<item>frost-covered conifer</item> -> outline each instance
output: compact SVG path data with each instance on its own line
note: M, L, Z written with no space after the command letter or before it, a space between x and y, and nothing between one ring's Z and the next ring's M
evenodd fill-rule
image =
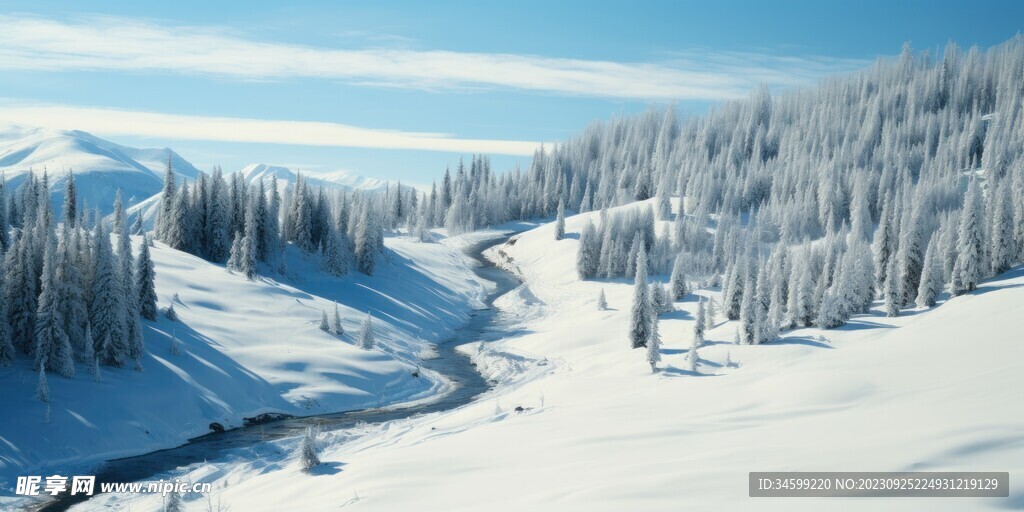
M61 262L55 260L53 244L47 244L44 254L44 263L38 309L36 317L35 349L36 361L35 365L36 369L52 371L68 378L74 375L74 362L71 344L66 332L62 307L66 295L64 283L55 280L56 268ZM57 259L62 258L63 252L58 251Z
M592 222L588 221L580 237L577 255L577 273L581 279L589 279L597 276L600 262L600 251L598 234Z
M319 325L319 330L326 332L330 332L330 325L328 321L328 317L325 309L322 309L322 313Z
M181 355L181 347L180 340L176 337L176 333L172 330L171 338L169 346L169 351L171 355Z
M334 305L333 319L332 320L331 331L334 335L338 336L342 336L345 332L341 322L341 319L339 309L337 302L335 302Z
M369 350L373 348L375 340L372 323L372 316L368 313L362 323L358 338L357 346L365 350Z
M698 346L703 345L704 341L704 336L707 319L707 314L704 300L702 298L698 305L698 309L694 324L694 344Z
M991 220L989 226L989 246L990 272L993 276L1008 271L1017 256L1014 238L1014 230L1012 206L1010 200L1008 186L1001 186L992 190L990 197L993 203Z
M647 280L646 252L641 244L637 253L636 272L634 283L634 294L631 313L629 336L632 349L645 346L650 333L651 325L651 320L654 316Z
M148 235L144 235L143 243L141 245L135 271L135 281L138 292L139 300L139 313L141 317L148 320L155 321L157 312L157 297L155 289L155 270L153 261L150 254L149 245L150 239Z
M604 311L608 309L608 305L603 287L600 291L597 301L597 307L599 311Z
M43 366L45 366L45 362L39 369L36 396L38 400L44 403L49 403L51 398L50 395L50 390L47 381L46 375Z
M657 372L657 363L661 361L660 348L661 350L661 339L658 327L658 320L655 316L651 322L651 329L646 344L647 361L650 365L653 372Z
M178 321L178 317L175 310L173 302L171 303L165 311L165 316L168 320L173 321Z
M684 262L682 252L675 258L670 279L670 295L673 300L681 300L688 292L686 285L686 277L684 273Z
M956 261L954 265L952 291L954 295L960 295L975 290L982 276L982 259L984 247L983 236L983 220L981 192L975 179L971 179L969 183L960 217L960 221L957 242L957 252Z
M933 236L929 242L926 252L922 271L921 280L915 302L921 308L932 307L936 304L937 297L943 285L942 280L943 278L941 264L938 253L938 236Z
M129 341L125 335L126 311L121 277L117 271L116 262L110 244L110 239L101 223L96 227L97 232L94 238L93 256L95 268L93 278L90 308L90 321L94 336L105 342L96 350L96 354L104 364L122 367L129 357Z
M554 235L556 240L560 240L564 238L565 234L565 217L564 202L560 200L558 204L557 211L555 226L555 231Z
M318 455L318 449L316 437L312 426L307 426L301 442L299 446L299 451L298 455L300 468L307 473L320 464L321 462Z

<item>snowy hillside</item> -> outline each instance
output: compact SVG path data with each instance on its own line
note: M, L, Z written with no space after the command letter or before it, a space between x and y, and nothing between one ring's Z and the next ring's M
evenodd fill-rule
M122 191L126 204L131 205L141 202L159 191L169 155L176 172L184 177L194 177L199 171L171 149L137 149L113 143L81 131L25 127L8 125L0 127L0 172L5 173L10 189L16 189L30 170L40 176L45 169L49 174L51 197L55 211L59 212L63 197L67 170L73 171L80 201L84 200L92 207L99 207L105 214L111 211L115 194L118 189Z
M337 411L432 396L446 384L434 374L412 375L417 357L467 319L471 308L486 291L485 284L474 276L461 252L441 244L422 244L399 238L386 239L392 257L380 262L374 278L357 273L337 278L319 272L315 258L295 249L288 252L288 275L251 280L183 252L171 250L158 241L152 252L156 267L156 285L161 309L173 304L180 321L174 322L161 315L157 322L143 322L146 348L142 374L126 369L101 368L102 382L97 384L81 364L73 378L50 376L52 415L49 425L42 422L46 405L35 401L36 373L31 371L31 359L18 359L13 367L0 369L0 382L10 398L0 408L5 421L0 446L0 480L4 489L13 489L13 476L29 472L66 471L82 463L169 447L208 432L211 421L230 428L242 424L242 418L269 411L301 415ZM354 346L355 336L367 311L375 317L376 350L363 350ZM322 310L332 314L335 300L339 304L345 334L340 337L319 330ZM181 354L172 354L172 336L179 340Z
M578 233L597 212L568 218L565 239L555 242L553 224L534 229L491 253L524 276L526 284L497 301L499 306L523 323L508 326L509 338L471 351L486 373L502 382L489 398L448 413L324 435L322 461L344 470L313 477L300 472L292 455L299 440L281 441L276 460L199 465L178 476L215 482L220 500L242 509L332 510L356 503L360 510L499 510L889 510L1008 510L1024 506L1019 475L1024 469L1024 413L1020 407L1024 385L1024 350L1017 333L1024 306L1024 269L1017 267L961 297L943 298L934 310L913 310L889 319L875 307L837 330L798 329L767 345L734 345L735 322L720 321L708 332L696 374L685 369L698 302L693 293L674 305L678 311L661 316L662 371L652 375L642 350L630 350L627 332L633 286L628 279L580 281L574 272ZM1011 471L1010 499L748 499L747 472L785 470L904 471L910 470ZM610 308L599 312L595 301L603 288ZM80 510L93 510L118 498L104 497ZM697 290L698 295L713 296L716 290ZM285 467L266 472L267 463Z

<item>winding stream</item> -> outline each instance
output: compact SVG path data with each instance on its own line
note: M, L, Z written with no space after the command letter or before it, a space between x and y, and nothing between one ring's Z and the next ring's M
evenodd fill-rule
M490 389L491 385L477 370L469 357L455 350L459 345L476 341L492 341L502 337L499 314L492 306L495 299L520 284L513 275L496 267L482 256L483 251L508 239L512 235L504 234L478 242L465 250L466 254L480 264L472 270L479 276L497 284L485 302L489 309L474 311L468 323L456 331L451 338L437 346L437 357L421 361L421 366L442 374L454 382L454 389L437 400L405 406L398 405L328 414L289 418L197 437L178 447L156 451L137 456L106 461L96 469L96 491L98 495L101 482L130 482L150 480L155 476L195 463L220 460L230 451L285 437L300 435L308 425L316 425L322 430L337 430L351 427L361 422L377 423L453 409L469 403L482 393ZM64 495L44 504L36 510L50 512L63 511L91 497L78 494L73 496Z

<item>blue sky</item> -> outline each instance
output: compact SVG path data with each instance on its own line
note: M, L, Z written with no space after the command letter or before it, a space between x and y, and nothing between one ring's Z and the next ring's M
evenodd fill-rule
M741 96L762 81L776 90L812 84L822 75L855 69L878 56L896 54L905 40L918 49L940 49L947 41L989 47L1017 34L1024 4L1016 2L887 1L883 2L503 2L148 2L54 2L0 1L0 121L86 130L131 146L170 146L203 169L219 163L228 171L256 162L293 166L313 173L342 169L369 176L427 184L462 155L486 152L500 171L527 162L537 143L564 139L592 122L674 101L685 112L698 114L717 102Z

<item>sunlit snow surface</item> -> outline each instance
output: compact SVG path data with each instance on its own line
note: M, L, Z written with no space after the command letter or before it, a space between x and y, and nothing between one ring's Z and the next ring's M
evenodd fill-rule
M49 375L52 403L51 423L43 424L45 405L35 399L36 376L27 357L19 357L14 367L0 369L6 399L2 401L3 428L0 432L0 478L5 495L11 495L16 475L65 473L88 462L169 447L209 431L210 421L229 427L241 425L242 418L270 410L302 415L351 409L432 396L447 384L435 374L412 377L416 359L468 318L472 306L486 294L487 284L477 279L462 251L439 243L424 244L404 238L386 238L390 257L382 257L372 278L355 272L338 279L317 271L317 258L290 249L286 275L280 276L265 268L267 276L251 281L201 259L157 243L152 253L156 266L159 308L165 308L173 301L180 321L143 322L147 354L142 362L143 370L101 368L102 383L95 383L85 365L78 365L73 379ZM373 316L378 349L365 351L353 346L358 327L368 310ZM339 338L318 329L322 310L332 313L335 300L339 305L346 334ZM182 355L170 354L171 335L181 341Z
M555 242L550 224L520 236L515 244L501 248L527 281L496 303L509 317L509 338L480 348L469 346L485 373L503 383L481 401L452 412L324 435L322 459L329 470L311 476L300 472L292 454L297 440L279 441L254 462L241 453L236 461L190 467L178 476L216 483L215 496L236 510L467 510L808 510L1010 510L1024 507L1020 476L1024 468L1024 353L1020 332L1024 310L1024 269L1019 268L983 284L976 293L943 302L932 311L907 310L899 318L886 318L876 311L835 330L803 329L786 333L781 341L765 346L733 346L734 324L723 323L708 333L698 376L684 371L697 301L693 295L676 304L677 312L662 316L663 371L653 376L641 350L630 350L625 334L633 287L625 280L579 282L574 271L576 238ZM786 470L901 471L908 470L1011 471L1011 498L791 499L747 498L747 472ZM128 505L124 497L105 496L75 510L99 510L108 505ZM580 232L590 214L568 218L568 234ZM596 311L595 302L603 286L611 311ZM156 507L154 498L133 498L133 507ZM722 367L727 351L737 366Z

